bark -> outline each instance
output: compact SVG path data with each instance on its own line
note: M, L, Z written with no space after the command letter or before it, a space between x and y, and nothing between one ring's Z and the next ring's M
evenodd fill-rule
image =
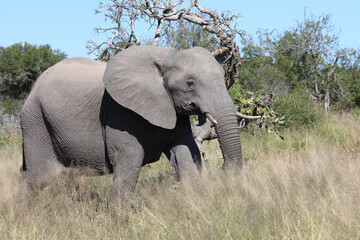
M316 101L319 101L320 99L320 92L318 88L318 78L316 73L314 71L314 85L315 95Z
M324 105L326 116L328 116L329 109L330 103L329 89L327 87L324 100Z
M330 106L330 90L332 83L331 79L333 75L334 75L338 60L345 56L337 56L334 62L333 66L329 72L328 72L325 89L324 107L326 115L327 117L329 112Z
M311 93L309 80L308 80L305 87L306 91L309 95L314 101L315 103L317 100L317 98Z

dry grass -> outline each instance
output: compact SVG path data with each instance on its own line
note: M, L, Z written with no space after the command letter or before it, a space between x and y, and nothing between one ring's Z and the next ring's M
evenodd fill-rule
M112 216L107 207L111 181L111 176L89 178L82 177L71 183L58 182L43 190L36 199L37 205L28 213L14 208L12 197L21 182L19 171L21 159L21 150L17 147L9 147L0 151L0 239L360 239L360 119L349 115L333 116L328 122L311 129L288 130L282 133L286 140L281 140L278 136L259 133L254 134L242 133L244 153L247 161L242 172L236 176L229 176L218 169L221 164L221 154L215 141L205 144L210 174L210 179L202 183L195 183L194 191L185 195L178 183L171 168L165 159L142 169L132 206L121 211L118 216Z

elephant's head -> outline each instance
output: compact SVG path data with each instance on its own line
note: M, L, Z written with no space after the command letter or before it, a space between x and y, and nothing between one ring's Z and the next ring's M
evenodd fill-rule
M114 100L123 106L137 113L154 125L167 129L173 129L176 124L177 114L191 115L190 114L206 115L216 126L217 133L224 158L224 167L231 165L241 166L242 156L240 140L235 109L232 101L227 91L224 80L224 71L209 51L202 48L195 48L174 52L166 48L151 46L136 46L120 52L109 61L103 78L106 90Z

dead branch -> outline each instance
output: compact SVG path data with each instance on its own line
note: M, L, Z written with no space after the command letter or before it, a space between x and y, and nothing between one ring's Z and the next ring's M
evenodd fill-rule
M201 125L199 123L199 121L198 121L193 124L192 125L192 131L194 138L198 145L201 145L204 140L211 140L217 138L217 135L215 131L215 127L213 125L207 118L205 122L205 123Z
M234 83L238 81L238 69L244 59L240 55L239 49L236 45L235 40L236 35L243 36L243 31L238 30L236 24L232 23L239 17L228 12L217 13L200 5L199 0L189 0L189 5L184 7L184 0L175 1L171 0L147 0L143 1L135 0L124 0L120 1L112 0L105 3L100 3L99 8L96 12L97 14L101 13L105 15L106 20L110 20L114 27L110 28L96 28L94 32L112 34L108 41L98 44L89 41L88 48L90 53L94 53L95 51L108 53L109 51L118 52L132 45L139 45L140 43L135 34L135 22L146 22L150 27L156 25L156 28L153 39L153 45L158 45L162 36L168 34L164 29L171 26L171 22L176 21L187 21L200 26L204 30L215 35L219 39L219 44L212 52L213 56L222 64L225 69L226 77L226 85L229 89Z
M333 64L333 66L329 72L328 71L327 82L330 83L331 76L334 74L335 68L336 70L338 60L344 56L337 56Z

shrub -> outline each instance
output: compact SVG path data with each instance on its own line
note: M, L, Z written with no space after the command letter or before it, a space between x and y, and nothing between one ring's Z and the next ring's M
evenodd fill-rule
M286 116L285 126L289 127L290 126L296 127L303 126L308 126L313 125L320 121L324 119L324 111L318 106L310 98L307 93L300 91L294 91L289 93L278 96L278 97L274 103L274 108L278 115L282 115Z

